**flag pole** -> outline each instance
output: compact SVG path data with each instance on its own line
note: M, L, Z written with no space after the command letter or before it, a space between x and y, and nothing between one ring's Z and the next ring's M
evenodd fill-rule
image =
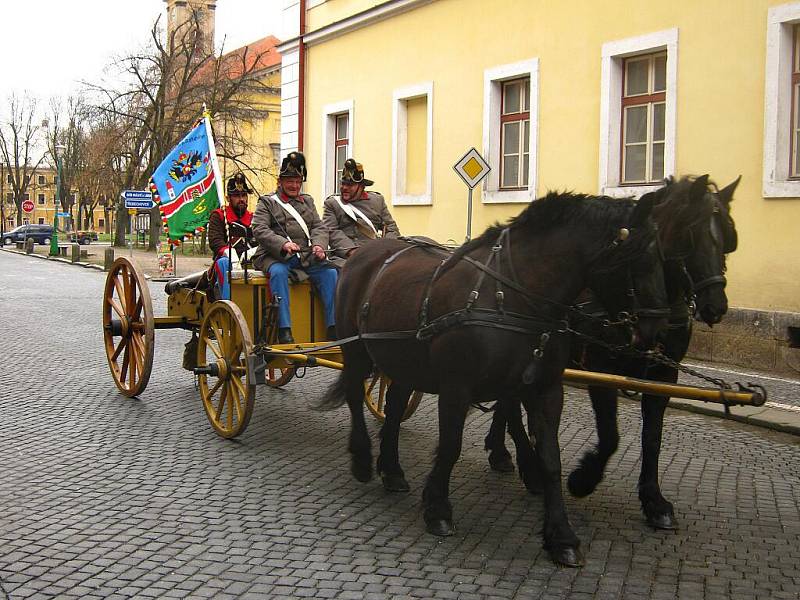
M232 266L232 259L233 249L231 243L230 225L227 218L227 199L225 193L221 188L224 184L220 172L211 123L211 115L205 103L203 103L203 117L209 142L209 149L211 161L215 179L218 183L217 189L218 199L220 205L222 209L226 232L226 237L228 244L228 264L227 281L230 289Z

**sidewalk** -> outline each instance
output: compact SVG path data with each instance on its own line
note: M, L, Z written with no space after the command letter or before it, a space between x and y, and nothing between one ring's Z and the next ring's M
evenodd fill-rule
M723 365L707 363L691 360L692 366L706 373L730 382L758 383L764 386L768 394L767 401L762 407L738 406L731 407L727 415L723 405L684 399L671 399L669 407L739 421L753 425L800 436L800 404L797 400L800 396L800 378L782 378L769 373L761 373ZM159 278L157 258L155 253L136 249L130 250L115 248L115 256L133 257L147 277L155 280ZM211 257L191 257L178 255L176 260L177 276L181 277L207 268L211 263ZM89 258L74 265L103 271L104 250L109 246L89 245ZM36 246L34 255L27 255L22 251L5 247L0 249L6 252L69 264L73 264L70 259L48 257L48 247ZM698 386L698 381L681 376L680 383ZM622 400L636 401L621 395Z

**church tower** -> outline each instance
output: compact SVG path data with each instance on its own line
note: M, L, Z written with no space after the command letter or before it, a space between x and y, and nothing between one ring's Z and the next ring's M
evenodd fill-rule
M188 21L190 22L196 17L199 24L200 47L203 55L214 54L215 15L216 1L208 0L163 0L167 5L167 31L170 39L180 27Z

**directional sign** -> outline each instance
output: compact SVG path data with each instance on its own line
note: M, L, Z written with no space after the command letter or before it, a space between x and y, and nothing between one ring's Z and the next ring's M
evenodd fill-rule
M56 216L60 218L66 218L71 216L69 212L57 212L57 214Z
M29 213L33 212L34 208L34 204L33 201L29 200L25 200L22 204L22 209L25 213Z
M481 155L477 151L473 146L454 166L454 169L471 190L473 188L490 172L491 168Z
M125 202L125 207L129 209L151 209L154 205L151 192L147 191L125 190L122 195L123 195Z

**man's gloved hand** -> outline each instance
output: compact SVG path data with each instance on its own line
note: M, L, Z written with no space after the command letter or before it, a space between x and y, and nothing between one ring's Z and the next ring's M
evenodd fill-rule
M300 246L292 241L287 241L282 247L282 252L288 256L292 256L292 255L300 250Z
M312 252L315 257L319 260L321 261L326 259L326 255L325 251L322 247L318 245L314 245L312 248Z

